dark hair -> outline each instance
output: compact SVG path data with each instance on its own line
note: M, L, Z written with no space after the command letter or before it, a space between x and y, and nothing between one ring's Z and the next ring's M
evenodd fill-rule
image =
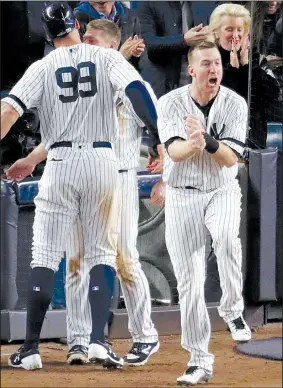
M253 46L256 50L256 51L260 52L264 50L264 36L264 28L265 22L267 15L268 2L264 1L252 1L247 7L250 11L252 19L252 29L253 27L252 42ZM278 1L277 7L278 19L282 16L283 6L283 2Z

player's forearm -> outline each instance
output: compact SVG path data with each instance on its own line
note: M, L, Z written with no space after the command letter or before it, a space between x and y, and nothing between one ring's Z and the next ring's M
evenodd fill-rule
M231 148L220 142L219 141L219 146L218 150L214 153L210 153L210 155L216 162L222 166L231 167L237 163L238 162L238 158Z
M42 143L36 147L26 158L26 161L30 164L36 165L40 163L46 159L47 157L48 152L45 148L43 144Z
M157 126L157 115L156 111L155 106L150 95L145 86L141 81L135 81L130 83L127 87L125 91L127 97L128 97L132 104L134 111L143 122L147 128L151 139L152 145L154 147L161 143L159 138Z
M190 143L188 140L176 140L169 145L167 150L170 157L174 162L180 162L190 158L191 157L197 152L191 148Z
M5 102L1 102L1 140L5 137L15 123L19 117L19 115L17 111L9 104Z

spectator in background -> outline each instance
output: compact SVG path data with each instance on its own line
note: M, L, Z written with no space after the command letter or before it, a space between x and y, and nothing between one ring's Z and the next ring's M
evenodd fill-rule
M254 14L253 33L254 47L257 52L263 55L268 55L268 39L275 29L277 22L282 15L282 2L268 1L255 1L253 5L254 9Z
M248 96L249 60L249 52L248 48L249 34L251 19L249 10L240 4L224 3L215 8L210 17L210 22L209 27L214 36L215 41L218 45L222 60L223 70L223 76L222 85L223 85L235 91L246 99Z
M120 1L92 1L88 2L81 2L75 9L75 15L80 24L80 33L82 37L85 33L87 24L92 20L101 19L107 19L116 23L121 31L121 44L119 50L139 72L140 70L141 57L144 51L145 47L141 34L140 23L138 18L132 10L127 7Z
M283 101L283 73L282 69L283 65L283 59L282 48L283 44L282 37L282 15L277 23L275 28L268 40L267 50L269 54L267 57L269 67L271 68L276 79L278 83L279 88L279 92L277 96L274 100L272 105L272 109L270 109L267 116L267 120L271 122L279 122L283 123L283 111L282 107Z
M281 58L281 60L283 56L282 53L282 16L278 21L275 29L270 36L268 40L268 52Z
M282 2L265 2L257 1L252 4L252 14L254 30L253 29L252 52L252 71L251 88L250 111L250 119L249 146L252 148L265 148L267 135L267 122L281 122L282 118L282 61L279 54L282 53L282 34L280 37L280 16L282 19Z
M144 67L141 73L144 79L150 83L158 98L159 97L178 87L188 84L187 55L189 48L196 43L207 38L209 34L207 28L203 26L208 23L209 17L216 4L212 1L142 1L137 4L137 13L141 22L141 27L142 35L145 40L149 62Z

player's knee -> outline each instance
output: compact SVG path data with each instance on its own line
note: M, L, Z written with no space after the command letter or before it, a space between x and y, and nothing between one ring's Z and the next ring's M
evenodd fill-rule
M106 282L110 284L114 283L115 275L116 277L116 272L114 268L110 266L106 265L99 264L91 268L90 273L89 271L90 277L90 283L96 284L100 284Z
M228 254L232 250L237 249L240 245L240 240L238 236L239 235L234 235L231 233L220 233L214 236L213 235L212 246L215 251L220 250Z
M49 305L53 295L53 289L43 289L38 286L34 286L31 291L32 291L32 302L37 304L40 303Z
M188 274L183 274L178 277L177 276L178 288L179 294L186 294L188 293L193 295L197 295L203 292L203 288L205 281L205 271L200 271L199 267L198 270L194 271L193 269L189 269L187 273ZM202 284L203 286L200 285Z
M43 252L43 251L36 248L34 248L32 254L33 258L30 264L31 268L40 267L48 268L49 269L55 272L57 272L59 268L60 263L64 255L60 253L48 252Z
M32 269L31 275L29 281L29 298L31 298L34 303L38 302L46 304L49 304L53 294L54 278L55 274L53 270L47 268L41 267L36 267Z

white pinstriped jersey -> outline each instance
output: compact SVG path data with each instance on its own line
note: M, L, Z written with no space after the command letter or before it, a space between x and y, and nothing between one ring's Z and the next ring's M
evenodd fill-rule
M116 101L119 131L118 139L114 146L115 151L119 164L119 169L123 170L127 170L139 167L140 157L140 148L144 124L139 118L134 111L132 105L122 92L118 92L116 95ZM155 106L157 105L157 99L152 88L145 80L144 82Z
M105 141L114 142L117 137L117 119L114 98L115 91L123 91L130 82L137 80L142 80L138 73L124 58L121 54L112 49L106 49L85 44L80 44L69 47L57 48L45 57L31 65L21 79L11 91L9 96L3 100L11 104L21 116L25 108L37 107L40 119L42 142L47 149L55 142L64 141L81 142Z
M170 157L169 156L167 152L166 151L164 161L164 165L163 169L162 178L163 182L168 183L168 182L170 175L171 170L174 164L174 163Z
M185 127L184 117L189 114L193 114L200 117L207 132L239 153L242 153L246 137L248 113L247 105L245 100L235 92L223 86L221 86L206 119L204 115L194 102L189 94L188 85L170 92L159 99L157 107L159 135L162 143L173 137L178 136L188 140L188 136ZM175 187L181 187L190 186L203 191L213 190L226 184L237 176L238 168L237 164L229 168L222 166L215 162L207 152L203 152L184 161L165 164L165 168L169 168L169 171L165 171L165 175L170 186ZM223 140L225 137L230 139Z

